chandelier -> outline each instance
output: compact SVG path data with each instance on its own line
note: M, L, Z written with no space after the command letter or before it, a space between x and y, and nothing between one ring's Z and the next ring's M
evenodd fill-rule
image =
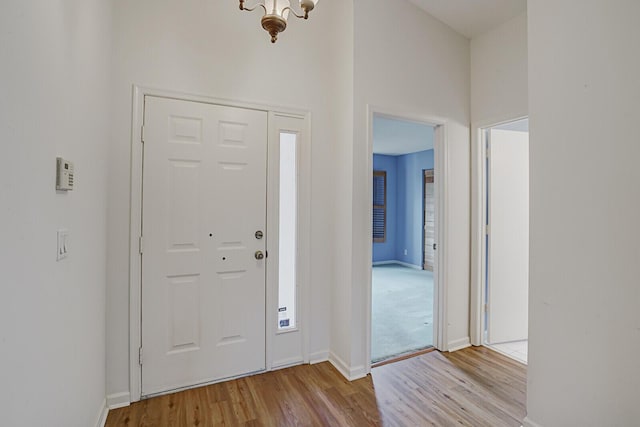
M252 8L244 7L245 0L240 0L239 6L240 10L252 11L261 6L266 11L261 21L263 27L271 36L271 42L274 43L277 41L278 34L286 29L287 23L287 19L290 13L299 18L308 19L309 12L312 11L319 0L299 0L300 8L304 13L300 15L293 9L291 4L294 0L259 0L262 2Z

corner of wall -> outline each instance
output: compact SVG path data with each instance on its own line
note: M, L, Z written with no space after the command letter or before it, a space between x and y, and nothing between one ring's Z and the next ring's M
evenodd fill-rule
M445 349L449 352L454 352L471 346L470 336L469 338L468 336L463 338L451 341L447 343L447 348Z
M97 414L95 425L97 427L104 427L108 416L109 408L108 408L106 399L103 399L103 400Z
M312 364L311 365L320 363L325 362L329 360L330 352L328 349L312 353L309 356L309 364Z
M352 367L348 365L339 357L332 352L329 352L329 362L349 381L354 381L358 379L363 378L367 375L366 367L362 365Z
M128 392L123 392L111 394L107 396L106 401L107 407L110 409L115 409L123 407L129 406L131 401L130 396L130 392L126 391Z

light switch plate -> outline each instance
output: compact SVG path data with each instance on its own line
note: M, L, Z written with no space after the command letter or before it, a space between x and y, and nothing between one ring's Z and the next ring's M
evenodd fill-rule
M67 257L68 253L68 236L69 232L65 229L61 229L57 231L57 256L56 260L59 261Z

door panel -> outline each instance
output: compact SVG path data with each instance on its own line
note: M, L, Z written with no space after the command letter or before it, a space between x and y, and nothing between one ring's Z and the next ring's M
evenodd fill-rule
M528 339L528 283L529 249L529 144L528 133L493 129L489 132L489 177L488 198L489 210L488 281L488 342L495 343Z
M433 170L426 170L424 173L424 252L424 261L423 266L424 270L433 271L435 260L435 250L432 248L435 243L435 193L434 174Z
M254 235L257 230L266 231L266 177L267 113L250 110L154 97L145 97L145 135L143 185L142 338L144 357L142 368L142 395L148 395L265 369L265 261L256 259L255 251L265 251L265 239L257 240Z

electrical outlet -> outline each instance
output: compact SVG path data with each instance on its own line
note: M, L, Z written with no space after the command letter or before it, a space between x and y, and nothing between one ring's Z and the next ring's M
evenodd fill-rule
M57 231L57 255L56 260L59 261L67 257L68 253L68 236L69 232L65 229L61 229Z
M404 249L404 255L407 256L408 254L408 250L406 249Z

